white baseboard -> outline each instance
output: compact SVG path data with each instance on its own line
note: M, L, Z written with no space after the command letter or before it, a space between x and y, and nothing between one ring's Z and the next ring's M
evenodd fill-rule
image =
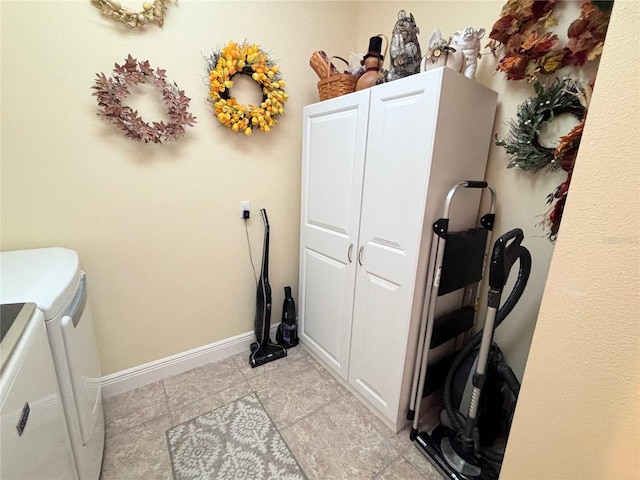
M255 332L248 332L207 345L118 372L102 377L101 381L102 397L106 398L129 391L134 389L215 361L221 360L242 352L247 352L247 364L249 359L250 344L255 342ZM279 323L271 327L271 338L274 338Z

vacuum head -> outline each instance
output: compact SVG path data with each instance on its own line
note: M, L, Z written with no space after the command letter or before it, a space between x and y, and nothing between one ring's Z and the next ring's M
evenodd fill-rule
M471 467L465 460L458 458L458 461L462 460L462 465L457 462L449 463L448 453L443 450L448 449L443 445L451 446L450 438L455 438L455 431L452 430L442 425L438 425L431 433L423 432L419 433L415 440L415 444L418 449L445 478L453 480L499 480L499 474L497 468L483 458L479 459L479 470L461 468L463 463L465 467ZM478 475L472 475L472 471ZM465 469L465 473L460 472ZM452 465L456 465L455 469Z
M251 344L250 365L253 368L287 356L287 351L285 347L268 342L260 346L258 343Z

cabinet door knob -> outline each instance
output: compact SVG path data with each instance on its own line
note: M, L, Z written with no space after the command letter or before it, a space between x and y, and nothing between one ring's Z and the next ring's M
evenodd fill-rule
M349 246L348 251L348 259L349 263L352 263L352 258L351 258L353 247L354 246L352 242Z
M364 248L364 246L362 246L359 248L358 257L358 262L361 267L363 265L362 261L362 257Z

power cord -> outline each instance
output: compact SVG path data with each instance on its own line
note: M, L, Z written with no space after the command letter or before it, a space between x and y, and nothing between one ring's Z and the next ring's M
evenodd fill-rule
M251 246L248 231L247 222L247 218L244 218L244 223L249 253L250 260L254 275L254 279L257 287L258 283L258 280L256 271L255 266L253 260Z

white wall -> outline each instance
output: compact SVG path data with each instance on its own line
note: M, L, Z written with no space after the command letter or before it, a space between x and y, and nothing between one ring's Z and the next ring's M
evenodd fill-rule
M501 476L505 479L637 479L640 473L640 322L640 169L638 165L640 142L637 132L640 121L640 54L636 47L640 22L640 2L616 1L581 147L577 159L561 231L549 274Z
M76 248L89 275L104 374L116 372L252 330L255 295L243 224L238 217L238 201L251 200L254 216L249 222L254 258L259 263L262 233L257 208L267 207L272 225L271 278L275 318L279 315L285 284L297 291L301 108L317 100L316 76L307 63L316 48L345 57L353 50L364 52L370 36L380 33L390 34L400 9L412 12L421 30L420 41L424 51L435 26L447 35L467 26L490 28L502 9L503 0L432 2L186 1L170 5L163 29L149 24L144 31L129 31L100 16L89 0L28 2L2 0L2 193L2 250L57 245ZM95 115L97 108L91 89L97 72L111 73L114 62L122 62L129 53L163 69L186 92L199 123L175 144L141 145L128 139ZM491 148L486 178L498 191L497 235L517 226L523 228L533 259L533 273L524 296L501 330L499 340L513 368L522 376L553 249L538 224L546 208L545 197L565 178L562 173L529 174L506 169L507 159L502 147ZM232 40L246 38L271 52L284 73L290 98L280 124L268 134L257 132L247 139L218 124L206 99L204 55ZM526 82L508 82L494 70L497 60L486 54L480 61L477 80L500 93L495 130L502 138L518 105L534 92ZM558 7L559 31L577 15L577 5Z
M355 5L330 2L219 2L187 1L170 4L162 30L152 23L142 31L130 31L103 17L88 1L2 1L2 250L60 245L77 250L89 279L104 374L116 372L253 330L255 286L243 223L239 216L239 200L251 200L253 212L249 225L255 263L259 269L263 231L258 209L267 208L272 230L270 277L273 289L274 317L279 320L285 285L291 285L297 294L298 262L301 113L303 105L317 101L316 75L308 64L311 53L321 47L333 52L356 38L349 28L355 15ZM137 144L97 117L97 104L91 89L97 72L110 75L115 62L122 63L128 54L167 70L167 74L191 99L191 111L198 120L176 144ZM206 99L209 90L203 79L208 75L202 56L232 40L246 40L262 45L282 69L290 98L279 124L269 133L257 132L248 138L218 124ZM123 4L138 9L141 2L126 0ZM158 119L148 112L146 120Z

